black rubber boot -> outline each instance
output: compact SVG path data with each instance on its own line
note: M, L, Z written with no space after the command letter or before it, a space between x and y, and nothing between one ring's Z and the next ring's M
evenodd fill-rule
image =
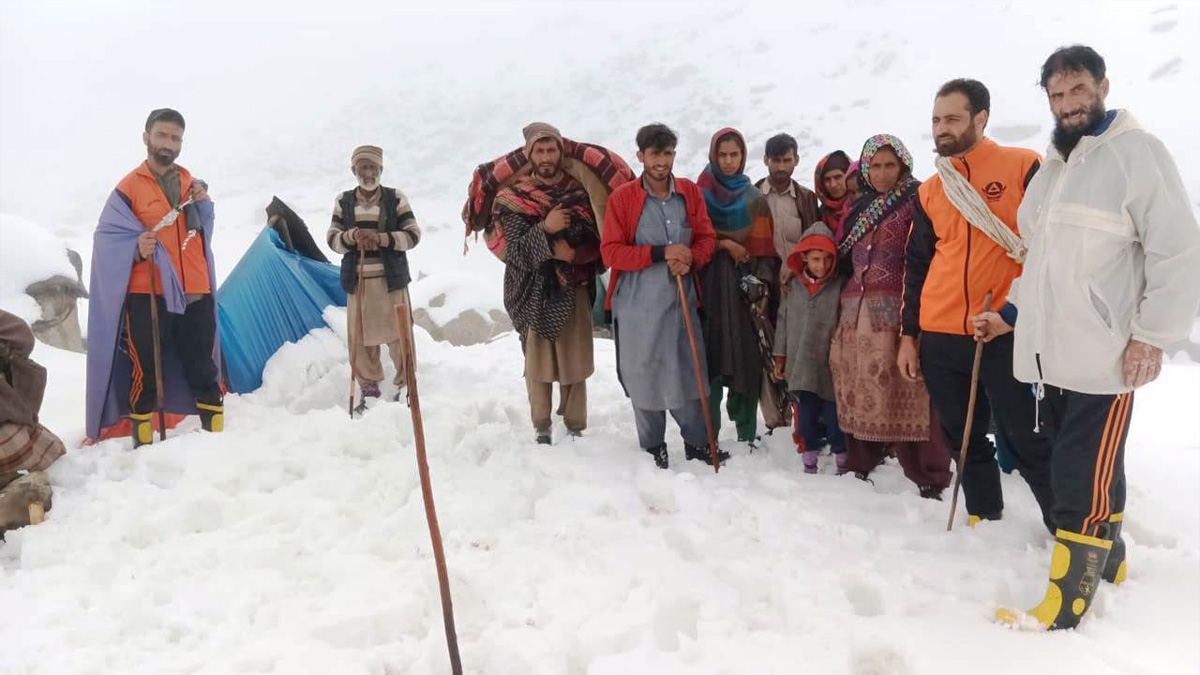
M1049 582L1043 601L1025 613L1009 609L1001 609L996 612L996 620L1015 628L1034 627L1026 618L1034 619L1043 629L1056 630L1076 627L1085 613L1090 608L1101 579L1101 573L1106 564L1113 543L1107 539L1093 537L1060 529L1056 535L1049 575Z
M219 433L223 431L223 404L219 403L214 405L197 401L195 405L199 411L199 415L201 423L202 429L208 432Z
M1110 534L1109 538L1112 542L1112 547L1102 574L1104 580L1118 585L1124 582L1126 575L1126 548L1121 533L1124 513L1112 514L1109 520L1110 526Z
M136 413L130 413L131 433L134 449L153 442L154 431L153 420L153 413L140 414Z

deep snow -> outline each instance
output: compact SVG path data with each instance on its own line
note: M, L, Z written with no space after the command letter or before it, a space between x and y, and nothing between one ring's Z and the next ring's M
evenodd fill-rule
M1200 409L1200 366L1172 365L1137 397L1127 456L1129 579L1120 589L1106 585L1080 630L1050 635L1013 633L989 621L995 606L1034 604L1043 592L1051 542L1020 479L1006 476L1007 516L998 522L943 531L948 503L921 500L893 462L874 473L874 486L830 472L807 477L786 435L774 434L754 456L724 433L735 458L716 476L696 462L684 463L674 424L668 426L673 468L662 472L636 447L631 411L616 382L611 342L599 341L587 436L573 443L557 425L553 447L535 446L528 428L518 342L511 335L490 344L457 348L434 342L418 329L419 377L430 458L466 672L495 674L628 673L1192 673L1200 660L1200 504L1194 487L1200 475L1196 419L1180 422L1181 412ZM45 525L12 533L0 552L0 607L0 633L19 648L0 650L0 673L446 673L436 582L416 474L408 409L383 403L352 423L343 410L347 379L343 336L325 328L276 354L260 392L228 399L228 428L222 436L206 436L191 423L164 444L133 453L122 440L72 452L50 469L57 501ZM54 378L47 422L80 435L62 379L79 376L81 356L38 347Z

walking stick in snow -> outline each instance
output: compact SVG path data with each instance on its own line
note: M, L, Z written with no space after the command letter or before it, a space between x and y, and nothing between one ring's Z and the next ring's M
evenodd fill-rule
M162 370L161 340L157 302L158 292L158 279L157 268L152 254L148 257L152 291L150 298L150 308L152 328L152 351L156 392L155 393L155 411L159 428L160 440L166 441L165 416L162 403L164 394Z
M148 258L152 290L150 297L150 309L152 325L152 350L156 389L155 404L155 411L159 428L160 440L166 440L165 417L162 403L164 394L162 372L161 341L157 302L158 292L158 275L153 253ZM193 199L190 195L187 199L171 210L151 229L151 233L156 234L167 226L174 224L184 207L192 203Z
M705 391L705 386L698 347L696 343L694 330L683 284L682 275L676 277L682 312L690 345L695 375L699 391L703 416L705 421L712 462L715 473L719 473L720 464L719 453L713 428L707 393Z
M970 436L973 424L973 416L977 398L978 384L982 353L984 346L984 341L977 341L972 369L971 384L965 423L965 427L962 439L949 515L946 530L952 531L958 496L964 470ZM985 297L984 311L990 311L993 296L990 290Z
M356 335L359 341L363 340L362 303L363 268L364 258L360 250L357 274L357 284L355 288L356 300L356 309L355 316L351 318L358 330L352 335L348 329L348 340L350 348L350 371L348 405L348 415L353 420L354 412L356 358L357 350L354 341Z
M411 304L407 299L403 307L396 305L395 311L400 334L405 338L405 375L417 457L417 461L426 517L434 555L442 606L446 640L453 675L461 675L463 671L458 646L445 556L434 501L425 445L422 416L420 411L415 364L415 350Z

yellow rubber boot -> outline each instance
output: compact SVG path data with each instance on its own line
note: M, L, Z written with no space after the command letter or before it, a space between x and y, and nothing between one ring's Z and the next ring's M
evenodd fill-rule
M223 405L213 405L202 403L198 401L195 404L200 412L200 418L203 430L211 432L218 433L223 431Z
M1035 620L1039 628L1052 630L1076 627L1093 600L1112 545L1111 541L1059 529L1056 534L1056 542L1053 550L1047 590L1041 603L1026 612L1004 608L997 611L995 617L997 621L1014 628L1033 627L1027 618Z
M1112 548L1102 574L1104 580L1117 585L1122 584L1126 577L1126 547L1121 535L1124 513L1115 513L1109 518L1110 528L1110 538L1112 542Z
M153 413L142 414L130 413L131 430L131 434L135 448L152 443L154 434L153 421Z

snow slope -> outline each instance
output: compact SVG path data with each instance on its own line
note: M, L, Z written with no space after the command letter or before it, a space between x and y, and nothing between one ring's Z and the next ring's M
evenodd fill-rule
M724 431L735 458L719 474L684 461L674 424L669 425L673 469L661 472L636 446L631 411L614 376L612 343L599 341L587 436L573 443L557 425L552 448L531 443L516 338L465 348L449 347L418 331L421 403L466 672L494 675L792 673L1195 673L1200 659L1200 506L1194 486L1200 478L1200 437L1195 420L1179 423L1180 411L1200 409L1200 366L1173 365L1137 398L1128 452L1130 580L1118 590L1105 584L1087 621L1078 631L1049 635L1013 633L989 622L998 604L1030 605L1040 599L1051 548L1032 499L1017 477L1004 477L1008 507L1003 521L943 532L948 504L921 500L893 462L875 472L875 485L833 475L829 456L820 475L807 477L786 435L775 435L752 457ZM0 556L0 632L11 647L0 651L0 673L254 673L447 673L436 583L417 479L407 407L384 403L353 423L345 415L346 371L343 336L324 328L278 353L261 391L228 400L228 431L216 438L188 427L163 444L135 453L117 440L71 453L51 468L56 506L42 527L11 532ZM79 377L83 361L74 354L38 347L55 378ZM78 441L82 425L60 414L79 402L59 397L49 402L68 441Z

